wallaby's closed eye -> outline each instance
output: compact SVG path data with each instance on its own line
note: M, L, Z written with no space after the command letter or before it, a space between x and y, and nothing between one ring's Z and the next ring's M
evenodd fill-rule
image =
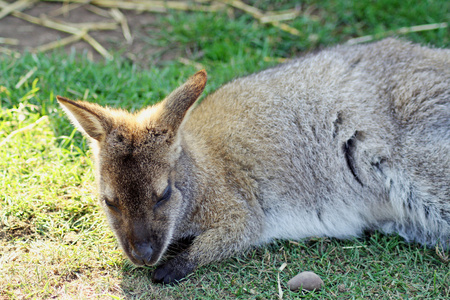
M311 236L328 236L342 238L357 236L365 230L381 230L387 233L397 232L409 241L416 241L429 246L440 243L448 249L450 245L450 50L431 49L390 39L368 45L332 48L228 83L206 98L198 106L193 105L201 94L206 84L206 71L200 71L158 104L134 114L82 101L73 101L58 96L58 100L78 129L89 137L94 150L100 201L123 250L132 262L138 265L155 265L171 244L192 237L192 244L172 259L157 267L153 276L156 282L173 283L183 278L198 266L228 257L245 249L278 238L300 239Z

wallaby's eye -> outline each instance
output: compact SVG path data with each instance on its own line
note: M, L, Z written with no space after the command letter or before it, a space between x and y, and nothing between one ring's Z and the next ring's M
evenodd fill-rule
M111 209L118 211L118 209L116 205L112 202L106 198L104 198L104 201L107 207L109 207Z
M157 203L158 203L168 200L171 196L172 190L170 182L169 183L168 185L162 194L158 199Z

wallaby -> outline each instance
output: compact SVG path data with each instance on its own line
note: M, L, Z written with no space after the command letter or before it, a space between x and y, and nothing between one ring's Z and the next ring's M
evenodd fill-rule
M367 230L380 230L386 233L398 233L408 241L414 241L430 246L440 243L447 250L450 246L450 50L429 48L393 39L387 39L373 44L352 46L340 46L311 55L229 82L194 106L206 84L207 76L204 70L198 72L160 103L135 113L104 107L83 101L73 101L57 96L58 100L77 128L89 137L94 152L100 201L123 250L135 265L154 265L160 260L170 245L191 237L193 243L171 259L158 266L153 275L154 282L175 283L199 266L231 256L253 246L279 239L300 239L313 236L344 238L356 236Z

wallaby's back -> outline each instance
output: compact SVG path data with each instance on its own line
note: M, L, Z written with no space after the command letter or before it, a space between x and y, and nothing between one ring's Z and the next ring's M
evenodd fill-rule
M304 57L270 69L230 82L208 97L194 109L186 123L186 132L199 137L203 147L224 163L225 174L248 199L255 199L262 207L266 220L261 241L274 237L297 238L314 235L345 237L359 234L364 229L383 229L388 232L398 231L407 239L432 244L438 239L450 239L450 51L426 48L392 39L388 39L377 43L354 47L343 46Z

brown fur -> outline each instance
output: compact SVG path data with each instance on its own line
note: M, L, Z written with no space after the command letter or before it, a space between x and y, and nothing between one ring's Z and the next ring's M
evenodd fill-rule
M160 103L135 114L99 106L91 103L57 97L75 125L91 139L94 152L101 203L123 249L132 262L138 265L152 265L157 263L172 243L192 237L193 241L189 247L156 269L154 276L155 281L169 283L182 279L198 266L228 257L249 247L278 238L302 238L315 235L342 238L359 235L365 230L377 229L388 233L397 232L407 239L430 245L440 242L447 248L450 242L450 87L450 51L431 49L389 39L371 45L335 48L230 82L209 96L197 106L193 105L206 85L206 71L200 71Z

